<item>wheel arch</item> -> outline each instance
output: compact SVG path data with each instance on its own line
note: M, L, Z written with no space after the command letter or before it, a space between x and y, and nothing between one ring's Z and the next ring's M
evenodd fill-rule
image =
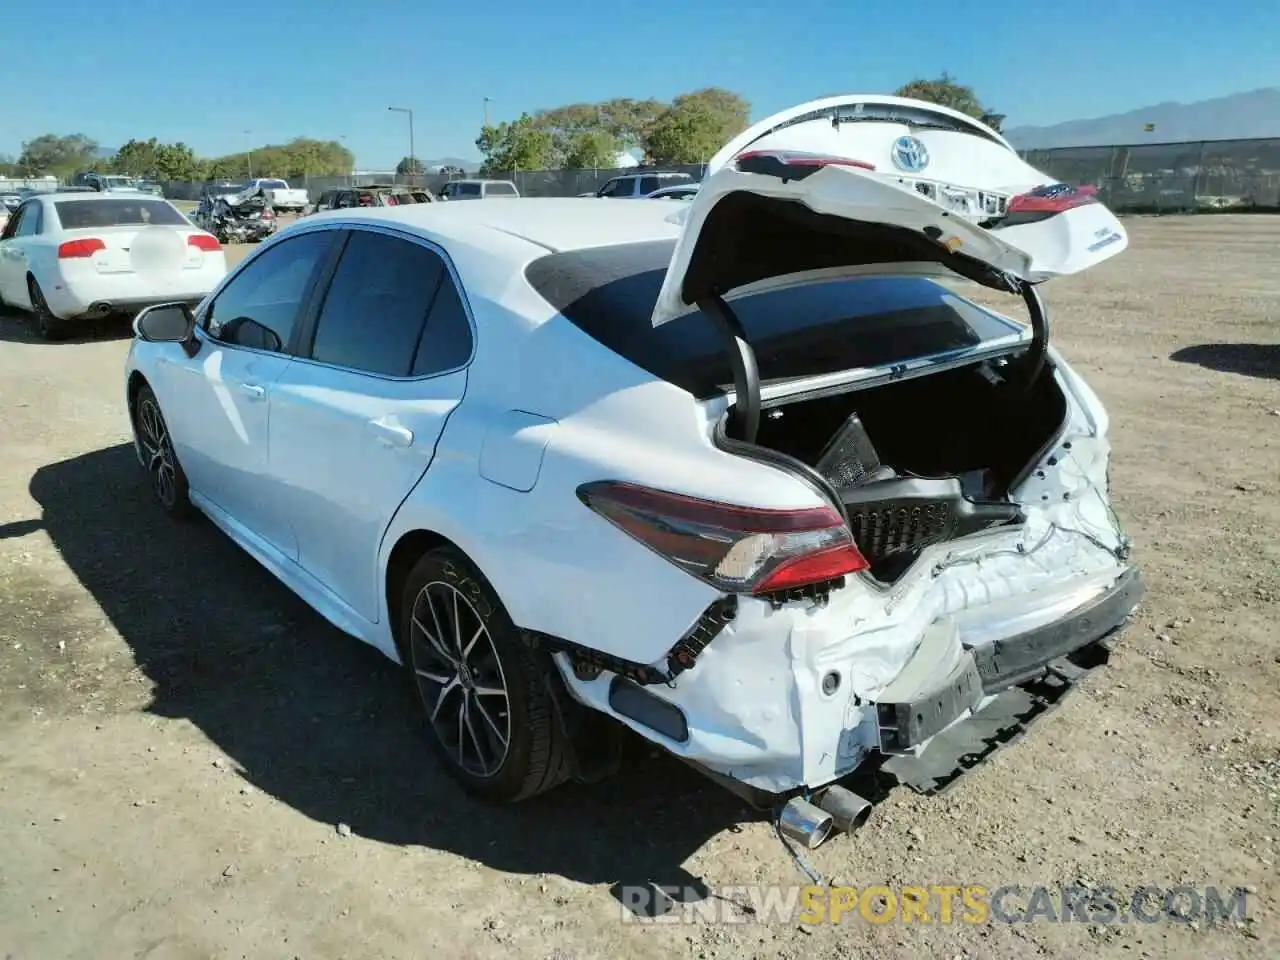
M384 580L384 591L391 638L402 661L407 663L407 652L403 646L401 627L402 594L410 572L425 553L440 546L448 546L460 552L478 570L483 571L466 550L457 543L441 533L431 530L414 528L401 534L388 555Z
M131 419L135 412L138 394L144 386L150 388L150 385L145 376L139 370L133 370L128 377L126 394L127 400L127 409Z

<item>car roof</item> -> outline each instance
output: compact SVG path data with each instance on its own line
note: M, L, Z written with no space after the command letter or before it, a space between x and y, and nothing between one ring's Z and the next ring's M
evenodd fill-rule
M110 193L106 194L90 190L88 191L59 191L37 194L41 198L60 202L67 201L74 202L96 200L126 201L149 200L153 201L158 200L164 201L165 198L141 193L129 192Z
M421 204L381 208L353 209L317 215L330 220L395 224L440 241L447 247L451 240L471 244L482 241L485 234L498 234L523 240L534 249L526 252L537 254L650 241L673 240L679 236L680 226L670 221L671 208L660 204L601 205L594 197L576 198L525 198L503 204Z
M691 174L678 171L642 171L620 175L614 178L615 179L649 177L666 178L692 178Z

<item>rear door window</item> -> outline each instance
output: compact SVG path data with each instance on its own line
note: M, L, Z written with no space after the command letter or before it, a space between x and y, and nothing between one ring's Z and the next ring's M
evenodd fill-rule
M512 184L501 182L495 182L486 185L486 194L493 196L516 196L516 191Z
M443 261L433 250L410 240L367 230L352 231L325 297L317 322L310 356L315 361L381 376L405 377L415 374L415 362L427 317L443 277L448 276Z
M414 376L426 376L455 369L467 363L472 351L472 339L471 328L459 290L450 274L445 271L428 315L426 327L415 358L412 372Z

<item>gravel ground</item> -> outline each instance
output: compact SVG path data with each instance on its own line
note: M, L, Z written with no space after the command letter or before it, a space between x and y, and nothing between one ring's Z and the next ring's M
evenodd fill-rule
M852 913L841 925L623 923L615 883L798 884L802 879L767 825L720 789L638 745L621 776L591 788L570 787L512 810L471 806L429 760L400 674L377 654L333 630L206 523L172 526L149 504L128 444L120 378L128 329L110 324L67 344L37 343L19 317L0 317L0 443L6 467L0 477L0 955L15 960L91 957L127 958L632 957L1259 957L1280 955L1276 863L1280 852L1280 346L1280 219L1227 217L1131 220L1132 249L1089 275L1049 285L1055 339L1107 402L1112 418L1115 498L1147 577L1149 596L1113 659L1018 743L963 779L944 799L892 791L863 830L825 845L811 857L823 874L850 884L1085 884L1246 886L1249 920L1222 924L871 924Z

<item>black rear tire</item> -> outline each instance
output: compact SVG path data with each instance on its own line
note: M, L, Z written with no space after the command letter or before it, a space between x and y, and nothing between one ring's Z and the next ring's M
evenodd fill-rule
M555 668L547 654L529 647L485 577L459 550L447 545L426 552L410 572L402 594L399 642L404 661L427 720L427 735L449 774L472 794L495 802L515 802L543 793L571 777L572 753L560 724L549 685Z
M65 339L69 332L67 323L54 315L49 307L38 282L34 277L28 277L29 294L32 306L32 314L38 336L49 342L55 342Z
M132 414L134 434L142 455L153 495L164 511L172 518L181 520L189 517L195 512L189 497L188 481L174 450L167 425L154 392L145 383L138 391L134 401Z

